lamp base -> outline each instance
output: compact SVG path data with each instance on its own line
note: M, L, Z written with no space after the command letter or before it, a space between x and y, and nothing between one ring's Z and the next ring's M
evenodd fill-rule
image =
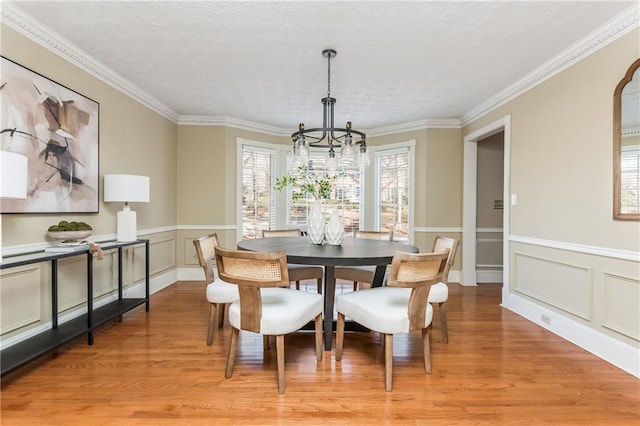
M122 211L117 212L117 241L122 242L128 242L137 240L136 212L131 210L129 206L125 205Z

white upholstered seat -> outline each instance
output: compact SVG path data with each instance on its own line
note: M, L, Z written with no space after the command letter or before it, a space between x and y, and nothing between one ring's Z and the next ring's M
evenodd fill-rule
M385 391L392 391L393 339L393 334L422 330L425 372L430 373L431 369L429 334L433 313L432 307L427 301L429 289L434 284L442 280L448 256L448 250L441 253L431 253L419 254L395 252L391 266L387 286L367 289L344 294L337 297L337 305L338 317L336 339L336 361L341 361L343 353L345 316L374 331L384 334L385 348Z
M220 277L226 281L237 284L240 298L231 304L229 311L229 320L232 327L232 331L225 375L227 379L232 377L240 330L258 333L266 336L276 335L276 354L278 374L278 392L283 394L285 389L284 374L285 363L284 336L298 330L311 321L315 321L315 335L316 357L318 361L322 360L322 321L323 299L321 294L291 290L285 251L269 252L256 252L232 250L215 247L216 261Z
M238 288L235 284L231 284L215 277L213 265L215 261L215 247L219 245L217 234L213 233L199 238L193 241L200 266L203 268L207 284L206 291L206 296L207 300L210 304L210 311L207 338L207 345L212 345L215 327L222 328L225 314L225 307L239 298Z
M453 265L457 251L459 241L452 238L437 236L434 242L433 252L438 252L449 249L449 255L443 277L442 282L432 285L429 293L428 302L438 306L440 326L441 326L441 338L443 343L448 343L448 330L446 304L449 292L448 285L448 277L450 269Z

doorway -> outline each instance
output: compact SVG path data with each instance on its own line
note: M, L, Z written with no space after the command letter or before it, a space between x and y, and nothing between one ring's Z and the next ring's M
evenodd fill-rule
M500 132L504 132L503 208L502 212L503 222L503 300L505 300L509 287L509 268L510 186L510 114L464 137L463 206L463 267L461 281L462 285L471 286L477 285L477 258L476 254L477 236L477 156L478 141L485 139Z

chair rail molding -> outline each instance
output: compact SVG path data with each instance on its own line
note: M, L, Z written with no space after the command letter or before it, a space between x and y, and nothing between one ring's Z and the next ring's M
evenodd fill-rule
M515 235L509 235L509 241L514 242L543 247L557 249L598 256L630 261L640 263L640 252L631 251L579 244L551 240Z

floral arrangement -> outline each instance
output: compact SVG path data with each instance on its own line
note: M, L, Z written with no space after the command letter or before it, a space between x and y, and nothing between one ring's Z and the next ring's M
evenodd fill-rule
M287 187L292 187L292 202L295 203L312 195L315 200L329 199L332 191L335 185L335 182L342 174L334 174L318 175L309 171L306 164L297 166L296 173L290 174L286 174L281 177L276 179L275 190L281 190Z

